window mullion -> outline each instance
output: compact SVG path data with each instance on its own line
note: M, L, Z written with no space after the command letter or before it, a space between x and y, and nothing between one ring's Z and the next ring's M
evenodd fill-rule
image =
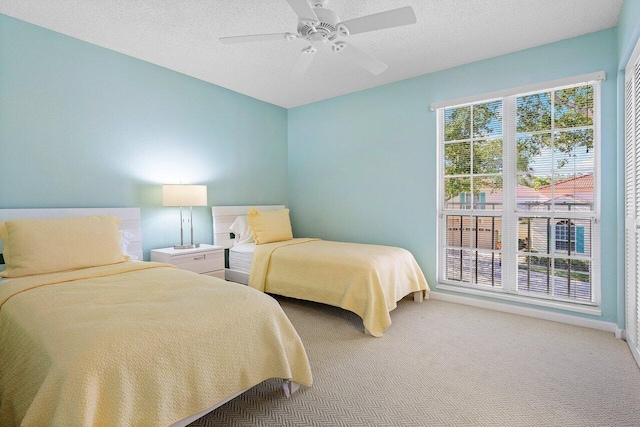
M512 96L503 99L503 208L502 231L502 242L503 274L502 286L506 292L517 292L517 261L518 239L516 205L517 179L516 172L517 168L516 161L517 157L516 152L517 148L516 141L516 97Z
M441 250L437 250L438 274L438 280L442 280L446 275L446 255L442 253L442 248L446 247L447 225L446 215L443 211L445 206L444 199L445 172L444 161L445 152L444 131L444 109L437 109L437 128L438 152L437 156L438 160L437 168L438 176L438 184L436 205L439 216L439 232L438 245Z
M469 161L470 165L470 178L471 210L475 212L475 202L473 198L475 193L474 184L474 125L474 105L470 105L470 121L469 125L470 133L470 157ZM470 238L470 250L471 248L471 240Z
M556 135L555 128L555 90L551 90L550 93L551 115L551 127L550 131L551 151L551 199L550 222L552 229L548 233L549 245L552 249L557 247L555 229L555 225L557 221L556 214L556 178L555 139ZM556 250L550 250L550 266L552 277L555 268ZM550 293L551 296L556 296L555 280L551 280L549 284L551 288Z
M595 220L592 221L592 252L591 256L592 262L592 275L597 278L592 284L592 288L593 302L599 305L601 304L601 281L600 277L601 273L601 233L600 228L601 204L600 206L601 188L599 182L601 164L600 160L601 152L601 88L600 84L594 84L593 104L594 150L594 178L594 208Z

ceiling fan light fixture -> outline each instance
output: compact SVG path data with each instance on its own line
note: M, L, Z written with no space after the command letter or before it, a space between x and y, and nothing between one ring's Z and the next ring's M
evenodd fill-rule
M338 52L339 52L345 48L347 44L344 42L337 42L332 45L332 50L337 53Z
M293 74L299 77L303 75L314 57L318 47L329 42L334 53L338 53L345 58L375 75L379 74L387 69L387 65L368 54L351 45L339 40L338 37L347 37L351 35L412 24L417 22L416 16L412 8L408 6L351 19L342 22L337 14L326 7L328 0L286 0L298 17L297 33L262 34L230 37L221 37L220 41L225 44L253 42L275 40L283 38L287 40L306 39L313 45L302 50L294 67Z
M339 34L339 35L347 37L351 35L350 34L349 30L346 25L342 24L344 23L339 23L337 26L337 31Z

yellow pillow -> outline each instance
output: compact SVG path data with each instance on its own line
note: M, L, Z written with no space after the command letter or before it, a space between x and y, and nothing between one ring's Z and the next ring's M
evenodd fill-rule
M261 244L282 241L291 240L293 237L289 215L289 209L283 209L275 211L260 211L252 207L248 212L247 216L253 236L256 244Z
M4 243L4 256L6 268L1 277L17 277L98 266L123 262L129 259L122 251L118 229L119 219L113 216L86 216L88 217L49 219L25 219L0 222L0 236Z

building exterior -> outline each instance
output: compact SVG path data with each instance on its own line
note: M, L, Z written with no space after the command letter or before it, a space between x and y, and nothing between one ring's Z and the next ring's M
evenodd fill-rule
M535 214L550 210L551 205L565 206L567 212L578 210L593 210L593 193L594 178L593 174L585 174L540 187L536 189L522 185L517 185L517 208L524 213L520 218L518 233L518 246L521 251L541 253L562 252L572 254L584 254L590 250L591 235L590 222L583 220L570 220L566 218L556 218L540 217ZM447 246L487 249L501 249L502 233L502 222L500 217L482 216L481 212L485 210L489 211L502 210L503 189L482 188L475 194L463 193L454 198L447 200L446 204L454 209L467 210L475 209L474 215L447 215Z

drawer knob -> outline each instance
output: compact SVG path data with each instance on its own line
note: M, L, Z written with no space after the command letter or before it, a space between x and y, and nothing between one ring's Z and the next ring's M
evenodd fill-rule
M205 259L205 256L198 256L200 257L195 257L192 259L196 260L200 260Z

